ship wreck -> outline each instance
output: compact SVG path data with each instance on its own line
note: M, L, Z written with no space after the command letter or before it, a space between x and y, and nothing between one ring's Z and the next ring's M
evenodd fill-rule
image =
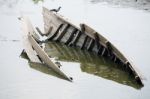
M43 8L43 13L42 11L44 23L44 31L46 32L41 32L41 30L37 27L34 29L28 18L23 16L20 19L22 23L23 35L24 48L23 53L26 53L27 56L31 62L45 64L57 73L62 76L66 79L72 82L73 78L68 76L60 67L61 64L60 64L54 60L53 59L52 57L45 52L42 46L43 43L52 42L56 42L65 44L67 46L74 48L80 48L80 50L85 50L91 52L89 53L94 53L98 56L106 58L110 60L117 65L118 68L126 72L132 76L136 82L137 83L143 86L143 81L142 83L143 78L139 72L136 68L130 61L127 57L126 57L109 41L99 33L87 25L83 23L79 25L79 27L75 25L69 21L61 15L56 12L55 12L44 7ZM47 37L43 40L41 40L40 37Z

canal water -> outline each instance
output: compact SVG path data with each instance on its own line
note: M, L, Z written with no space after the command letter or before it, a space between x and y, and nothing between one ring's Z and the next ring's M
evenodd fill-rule
M133 7L124 7L115 5L111 5L111 3L101 2L92 2L95 0L73 0L75 1L67 0L0 0L0 99L34 99L32 98L41 99L100 99L98 98L107 99L149 99L150 95L149 93L150 89L150 74L149 72L150 68L150 64L149 60L150 56L150 48L149 44L150 40L150 14L148 11L136 9ZM69 76L73 78L73 82L70 82L64 79L49 68L42 64L29 63L27 59L22 58L20 55L23 48L21 38L22 34L20 21L18 19L19 16L26 15L31 19L34 26L38 26L43 32L42 5L50 9L59 7L60 6L62 7L59 13L71 20L71 22L77 25L80 23L85 23L87 24L103 35L109 40L122 52L127 56L140 71L144 78L144 87L139 86L127 73L117 68L116 64L115 64L108 60L97 56L93 53L81 50L77 48L71 48L66 46L62 44L51 42L45 44L45 51L51 56L61 63L62 67Z

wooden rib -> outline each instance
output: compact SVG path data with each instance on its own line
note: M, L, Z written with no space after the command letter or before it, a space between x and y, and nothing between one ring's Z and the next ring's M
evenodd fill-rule
M117 59L116 55L115 57L114 55L114 61L113 59L114 63L115 63Z
M60 24L56 31L56 33L55 31L52 35L50 34L49 33L47 40L51 40L57 35L59 30L60 30L61 27L62 29L63 24Z
M68 45L69 43L70 41L71 43L72 38L73 40L74 35L77 31L77 29L75 27L67 41L64 43Z
M37 27L35 27L38 33L42 36L43 36L43 34L39 28Z
M93 48L94 44L94 39L91 39L89 45L87 46L87 50L91 50Z
M102 45L100 43L100 39L97 32L92 33L94 34L94 38L96 46L97 46L97 51L98 49L97 54L99 54L100 53L102 49Z
M106 45L108 52L109 56L112 56L113 55L112 46L111 48L111 44L108 40L106 43Z
M53 28L54 27L50 26L47 32L44 34L42 35L48 36L51 32Z
M70 45L76 45L76 43L80 37L81 35L81 31L78 31L73 40L71 40L73 41L68 44Z
M88 38L87 34L86 36L83 43L81 47L81 49L83 49L85 45Z
M99 54L101 54L103 49L102 45L99 45L98 52L97 54L101 55Z
M64 29L63 28L62 32L60 32L56 38L53 40L57 41L60 41L62 37L63 37L70 25L69 24L65 24Z
M105 56L104 55L106 51L106 48L104 46L101 54L101 56Z

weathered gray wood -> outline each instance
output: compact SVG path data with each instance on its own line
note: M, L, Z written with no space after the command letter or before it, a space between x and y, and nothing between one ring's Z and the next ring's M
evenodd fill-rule
M81 33L82 32L78 31L77 32L74 37L73 40L68 44L71 45L76 45L76 43L80 37Z
M45 50L42 50L42 49L36 42L31 35L28 35L28 38L31 44L35 50L36 52L44 63L46 64L56 72L58 73L70 81L72 80L65 74L59 69L61 68L58 68L58 66L52 62L48 55L43 51Z
M81 49L84 43L84 41L87 36L88 35L82 34L81 34L79 38L76 42L76 46L80 47Z
M68 28L61 39L62 40L58 40L61 41L59 42L66 43L70 36L70 35L74 35L72 34L75 28L71 26L68 27Z
M56 38L56 36L61 28L62 28L63 24L60 24L54 33L49 33L49 35L47 37L47 41L50 40L52 40L55 36Z
M66 44L68 45L70 43L74 36L75 32L77 32L77 29L75 27L70 34L69 37L65 43Z
M105 56L104 55L106 52L106 48L104 46L101 54L101 56Z
M62 29L61 31L58 31L58 35L52 40L56 41L60 41L62 37L63 37L70 25L69 24L65 24Z
M45 36L47 36L52 32L53 28L51 25L48 30L45 34Z
M84 41L81 47L82 50L84 48L87 41L88 36L85 36Z
M50 26L47 32L48 33L44 33L37 27L35 27L35 28L40 35L43 36L48 36L51 32L53 28L54 27Z
M87 39L83 48L83 49L87 49L91 40L92 39L88 36L87 35Z
M37 56L37 55L33 49L29 41L27 36L30 31L33 32L34 31L32 26L28 18L24 16L21 18L22 27L23 33L22 39L23 37L22 41L23 39L23 45L26 53L30 60L30 61L34 62L41 63L41 62Z
M45 34L43 33L42 32L38 27L35 27L38 33L42 36Z
M51 30L52 35L54 33L55 33L59 26L59 25L64 23L64 21L56 17L55 18L55 14L50 12L48 9L44 8L43 9L43 15L44 19L43 17L44 21L44 28L45 32L43 33L47 34L50 27L54 28Z
M94 45L94 39L91 39L89 45L87 46L87 50L92 50L92 49Z
M96 41L94 41L93 46L94 47L90 50L96 53L98 56L99 54L99 52L101 47L98 47Z
M118 58L120 59L118 60L120 60L124 63L129 60L117 49L114 45L110 43L112 49L111 50L114 55ZM97 31L94 30L90 27L84 24L85 30L85 34L89 35L89 36L94 38L93 34ZM141 80L142 80L142 76L141 75L135 66L133 64L131 65L130 66L131 71L133 69L135 72L136 76L138 76L139 80L140 78L141 84L143 84ZM107 48L106 42L108 42L108 40L101 35L99 33L98 36L100 40L100 42L99 43L106 48ZM106 52L104 49L102 53ZM100 54L103 55L105 54Z
M108 48L106 41L107 42L109 41L104 37L98 33L93 29L87 25L85 24L80 24L81 27L80 28L76 26L70 22L66 19L65 19L60 15L57 13L48 12L46 8L43 8L43 12L46 13L51 13L49 14L44 14L44 18L45 16L49 21L51 17L53 19L56 21L61 22L67 24L69 24L77 29L78 29L79 32L75 35L73 39L69 44L69 45L73 45L73 44L77 46L82 48L83 44L84 45L88 43L84 43L85 37L87 36L95 40L96 44L95 42L93 49L92 47L92 51L99 53L102 55L106 55L104 54L106 53L108 57L113 57L110 55L114 55L116 58L116 62L117 60L121 62L122 63L124 63L129 60L114 46L114 45L110 43L111 46L111 51L109 46ZM137 76L138 76L140 80L142 80L142 76L141 75L138 71L134 66L134 65L130 63L131 65L130 69L134 68L135 71ZM95 34L97 34L96 36L95 38ZM100 40L95 39L97 38ZM48 24L50 23L45 23ZM103 47L103 51L102 49ZM50 17L47 17L48 16ZM82 32L84 33L81 33ZM99 47L100 46L102 47Z
M126 60L127 60L124 56L120 51L116 49L117 48L113 46L115 45L111 44L113 52L117 57L121 59L121 61L126 62ZM85 34L86 34L92 38L95 38L95 35L94 37L95 33L98 33L90 27L84 24L85 30ZM99 43L106 48L107 48L106 43L107 42L109 41L101 35L99 33L98 35L99 39L100 39Z
M24 43L25 47L24 47L27 54L29 58L32 62L41 62L40 59L51 68L56 72L68 80L71 81L71 80L67 75L63 73L63 71L59 69L57 65L53 63L49 57L44 51L45 50L41 50L43 49L41 48L33 37L33 33L34 31L32 26L28 18L24 17L21 18L22 24L22 28L24 33L23 36Z

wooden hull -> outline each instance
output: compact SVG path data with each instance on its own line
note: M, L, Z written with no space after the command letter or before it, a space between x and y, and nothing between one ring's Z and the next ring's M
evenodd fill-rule
M99 55L110 59L114 62L120 65L124 70L128 72L133 76L134 76L136 80L138 83L143 85L142 81L142 77L141 75L135 67L120 51L110 42L108 40L86 24L80 24L80 28L76 26L70 22L66 19L65 19L60 15L51 11L50 12L47 8L43 8L43 12L44 26L45 32L47 36L47 40L50 41L55 41L64 43L69 46L74 46L78 47L82 49L91 51L98 54L96 55Z
M23 39L26 46L24 46L25 51L31 62L42 63L46 64L49 67L57 73L62 76L66 79L70 81L73 81L69 78L71 77L69 77L64 73L63 72L50 58L40 46L37 42L38 40L39 42L39 38L34 34L35 32L33 29L33 28L28 18L26 17L22 17L21 20L23 24L22 25L23 31L24 33L23 38L25 39Z
M29 30L32 34L33 30L33 29L29 21L26 17L25 17L21 19L23 34L22 35L22 39L24 50L25 51L27 55L30 60L30 61L38 63L41 63L40 59L38 58L36 53L35 53L33 48L28 38L29 32Z

